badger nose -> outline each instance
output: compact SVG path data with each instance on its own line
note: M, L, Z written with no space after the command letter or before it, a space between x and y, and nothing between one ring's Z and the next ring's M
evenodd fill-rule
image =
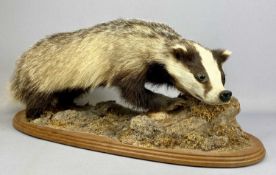
M223 90L225 91L222 91L219 95L220 100L223 102L227 102L231 99L232 93L232 92L228 90Z

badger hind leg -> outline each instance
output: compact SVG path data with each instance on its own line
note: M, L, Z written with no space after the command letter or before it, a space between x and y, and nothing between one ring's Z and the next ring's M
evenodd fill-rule
M25 100L27 105L26 114L27 118L32 119L38 118L39 117L46 111L55 111L68 109L76 106L74 103L74 99L83 94L87 92L88 92L89 88L86 89L82 88L76 88L74 89L65 89L63 90L50 93L35 92L29 93L30 92L25 93Z
M89 90L89 88L76 88L72 89L72 88L70 89L65 89L61 91L56 92L55 95L57 98L57 103L56 107L60 109L69 109L67 108L78 106L74 103L74 99L75 99L83 94L88 92Z
M29 119L33 119L38 118L47 110L52 109L52 104L54 100L54 95L51 93L43 93L39 92L37 93L32 93L31 95L27 96L25 100L26 102L27 107L26 108L26 117Z

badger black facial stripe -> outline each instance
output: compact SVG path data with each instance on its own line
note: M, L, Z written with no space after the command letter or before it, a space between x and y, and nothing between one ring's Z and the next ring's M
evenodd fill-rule
M204 94L205 98L207 96L208 92L212 90L212 87L209 81L208 83L204 84L204 89L205 89Z
M178 57L177 59L182 62L183 65L188 68L188 69L194 76L199 83L203 84L204 90L205 88L205 93L203 94L207 94L212 88L212 87L209 81L209 76L208 75L202 63L202 59L195 47L196 46L190 45L185 47L185 53L183 53L183 58L179 59ZM200 81L200 80L196 78L198 74L201 74L206 76L206 78L208 81Z
M229 52L231 51L225 50L226 51L218 50L214 50L212 51L213 57L217 60L218 66L218 67L221 73L221 78L223 86L225 83L225 75L222 68L222 65L225 60L228 56L230 56L230 53L228 53ZM227 53L228 54L227 57L221 57L221 51L222 53L227 52Z

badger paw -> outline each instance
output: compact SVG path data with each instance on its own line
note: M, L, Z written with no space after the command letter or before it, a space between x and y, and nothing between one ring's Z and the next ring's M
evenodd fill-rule
M183 109L186 108L187 104L185 100L181 98L171 98L165 97L167 98L162 98L162 100L159 99L158 103L155 103L154 106L150 107L148 111L148 113L162 112L175 112Z
M167 112L171 112L181 110L187 107L187 104L185 100L181 98L176 97L178 98L173 98L169 100L168 101L164 109Z

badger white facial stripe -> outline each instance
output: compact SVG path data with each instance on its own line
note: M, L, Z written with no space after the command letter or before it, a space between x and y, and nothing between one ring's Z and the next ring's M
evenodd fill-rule
M221 79L221 73L219 69L219 67L211 52L203 47L197 44L194 44L194 46L198 52L201 58L202 64L204 67L209 77L209 81L212 87L212 89L207 93L206 97L206 101L210 101L210 103L215 103L220 100L218 98L220 92L225 89L224 88Z
M200 83L196 80L194 76L187 67L186 67L181 63L173 59L168 59L165 63L166 67L168 71L176 80L182 87L180 87L186 90L192 95L197 98L199 98L195 95L203 96L204 92L204 85Z

